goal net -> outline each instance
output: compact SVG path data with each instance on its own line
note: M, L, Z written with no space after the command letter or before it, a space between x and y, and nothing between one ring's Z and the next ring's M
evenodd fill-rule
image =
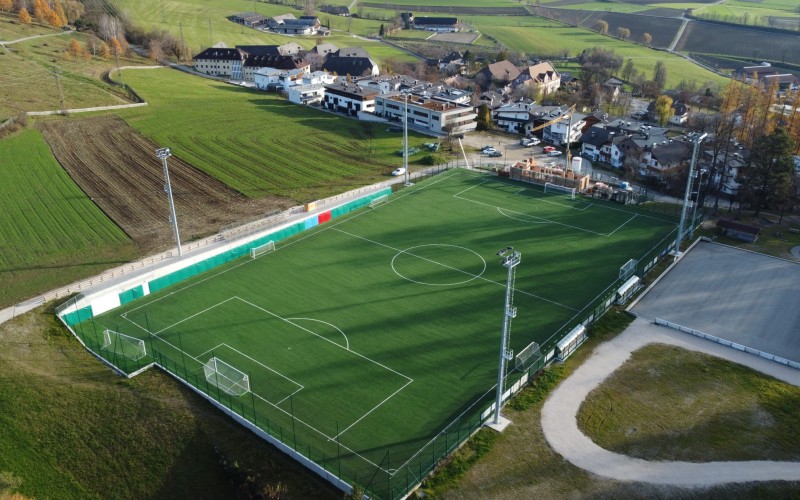
M204 365L204 372L207 381L227 394L238 396L248 393L250 389L249 377L244 373L230 365L215 357L211 357Z
M254 259L266 253L270 252L275 251L275 245L274 241L269 241L264 244L257 247L252 248L250 251L251 258Z
M638 262L636 259L631 259L623 265L620 269L619 274L619 279L626 279L635 273Z
M372 200L369 204L369 208L373 208L378 205L387 202L388 198L388 195L382 195Z
M559 185L548 182L546 182L544 186L544 193L550 192L554 192L568 195L573 199L575 198L576 190L575 188L571 188L564 186Z
M116 354L135 361L143 358L146 354L145 344L143 340L107 329L103 333L103 342L101 346L101 350L112 352Z
M517 354L515 361L515 369L519 371L526 371L531 368L534 364L538 362L541 357L540 345L535 342L533 342Z

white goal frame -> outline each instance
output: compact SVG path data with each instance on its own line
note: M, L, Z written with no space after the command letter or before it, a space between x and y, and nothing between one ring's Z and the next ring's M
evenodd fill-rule
M145 343L143 340L108 329L103 331L103 343L99 349L114 352L134 361L137 361L147 355Z
M551 191L557 191L569 195L574 200L576 193L576 188L571 188L548 182L544 183L544 192L547 193L549 187Z
M369 204L369 208L374 208L375 206L379 205L388 201L388 194L385 194L371 200Z
M203 365L205 377L209 384L230 395L239 396L246 394L250 391L250 383L248 375L219 359L213 356Z
M630 260L620 267L619 275L619 279L626 279L633 275L635 272L638 264L638 260L634 259L630 259Z
M538 361L541 357L540 345L536 342L532 342L515 356L515 370L522 371L527 371L534 362Z
M271 240L266 243L257 247L251 248L250 253L251 259L255 259L260 256L267 253L275 251L275 242Z

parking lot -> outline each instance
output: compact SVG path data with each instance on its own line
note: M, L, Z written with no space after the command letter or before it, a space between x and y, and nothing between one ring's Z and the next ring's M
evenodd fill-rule
M465 152L471 165L475 166L488 165L507 165L533 157L539 165L557 166L564 169L566 162L566 155L550 156L544 151L545 147L551 146L545 142L538 145L527 147L520 144L521 135L517 135L482 132L476 132L467 135L461 140L464 146ZM490 145L501 156L491 156L480 151ZM583 173L590 173L590 163L584 159L585 169ZM563 148L554 148L563 153Z

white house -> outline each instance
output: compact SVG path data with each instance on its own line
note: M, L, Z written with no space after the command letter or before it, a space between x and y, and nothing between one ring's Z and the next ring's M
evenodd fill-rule
M525 129L525 124L531 120L530 112L535 105L535 101L523 101L519 102L514 102L500 107L494 110L492 114L494 124L510 133L524 133Z
M366 89L355 84L344 82L325 85L325 94L323 100L323 107L350 115L355 116L363 112L375 112L375 99L378 93L372 90Z
M569 142L577 142L581 135L582 131L586 125L585 119L586 115L577 113L573 113L572 118L566 118L551 124L544 128L542 136L545 141L555 144L562 144L566 145L567 141L567 137L569 137ZM559 116L554 116L550 119L556 119Z
M410 94L408 98L407 106L408 110L407 121L409 126L420 129L424 129L439 134L449 133L462 133L475 130L477 114L472 106L448 102L443 102ZM402 123L405 106L404 97L398 93L393 93L375 97L375 115L392 121Z
M285 89L291 86L298 84L306 73L306 67L299 69L288 70L283 70L275 68L261 68L254 73L254 80L256 87L261 90L273 90L280 85Z
M322 102L325 95L325 88L322 84L304 85L303 84L291 86L286 89L287 95L287 99L291 102L298 104L307 105Z

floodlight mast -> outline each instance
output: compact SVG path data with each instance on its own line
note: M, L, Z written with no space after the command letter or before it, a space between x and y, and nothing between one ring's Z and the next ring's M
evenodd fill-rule
M405 177L405 186L409 186L413 185L410 181L410 175L408 167L408 122L407 124L408 116L408 100L409 92L407 91L402 92L404 99L403 129L403 150Z
M170 217L173 228L175 238L179 257L182 257L182 251L179 232L176 215L168 169L167 158L172 155L169 148L160 148L156 150L156 156L162 160L165 179L165 191L167 194L169 202L171 216Z
M705 133L698 137L693 141L694 145L688 175L686 189L676 238L674 255L677 259L681 254L680 249L680 245L684 235L684 224L693 181L693 174L697 159L699 146L702 141L709 135Z
M502 403L502 397L505 387L505 379L507 368L507 363L513 356L513 351L509 349L509 342L512 320L516 315L517 310L513 305L514 288L515 278L515 268L521 261L521 252L515 250L510 246L498 251L497 255L502 257L501 263L508 271L504 309L503 324L499 362L497 387L494 420L494 425L500 425L500 411Z

